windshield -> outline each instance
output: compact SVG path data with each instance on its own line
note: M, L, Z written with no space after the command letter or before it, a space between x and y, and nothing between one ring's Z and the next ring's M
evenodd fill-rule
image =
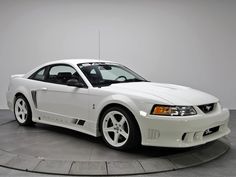
M145 82L146 80L140 76L129 69L121 65L108 63L102 63L96 62L94 63L86 63L78 64L78 66L83 73L94 87L108 86L109 85L117 83L134 82Z

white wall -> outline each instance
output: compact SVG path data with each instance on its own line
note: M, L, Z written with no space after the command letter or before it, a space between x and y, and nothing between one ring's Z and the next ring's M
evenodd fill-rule
M135 0L52 0L0 0L0 108L6 108L5 94L7 87L9 75L19 73L25 73L39 64L52 60L66 58L98 58L98 29L101 34L101 58L120 62L135 70L146 78L153 81L173 83L190 86L213 94L219 97L224 105L232 109L236 108L236 25L236 0L145 0L141 1Z

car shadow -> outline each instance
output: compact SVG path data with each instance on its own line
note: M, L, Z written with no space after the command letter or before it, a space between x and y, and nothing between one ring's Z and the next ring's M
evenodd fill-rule
M39 129L37 130L47 131L55 133L59 135L68 136L79 140L85 142L87 141L90 145L96 146L103 149L106 148L111 151L115 151L106 146L101 137L95 137L73 130L65 128L54 126L43 124L38 123L33 126L35 127L24 127L25 129L32 130ZM135 149L123 151L117 151L117 153L122 152L134 155L136 154L149 158L151 158L171 155L181 153L185 153L193 150L199 148L199 146L188 148L175 148L159 147L145 146L141 146ZM205 145L200 145L203 146Z

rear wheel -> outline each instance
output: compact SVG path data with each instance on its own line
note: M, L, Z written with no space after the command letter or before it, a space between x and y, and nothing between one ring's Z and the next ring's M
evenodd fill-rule
M32 112L29 104L26 98L22 95L18 96L17 96L15 100L14 107L14 114L16 119L19 124L24 126L28 125L32 125L33 124L32 117Z
M140 143L140 136L137 125L132 114L127 111L126 110L119 107L112 107L104 112L101 119L100 129L102 133L103 138L106 144L110 147L114 149L119 149L119 150L123 149L123 150L137 147Z

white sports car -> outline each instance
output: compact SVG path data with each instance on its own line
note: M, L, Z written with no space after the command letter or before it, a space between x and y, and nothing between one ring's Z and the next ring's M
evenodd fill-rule
M14 112L17 122L21 125L30 125L36 122L41 123L64 127L95 136L102 136L107 145L115 149L127 149L136 147L141 144L151 146L174 147L190 147L206 143L220 138L228 134L230 130L228 127L229 111L221 106L217 98L206 93L187 87L169 84L164 84L149 82L137 74L126 67L115 62L85 59L71 59L69 60L60 60L44 64L34 69L26 74L12 75L7 93L7 103L9 108Z

